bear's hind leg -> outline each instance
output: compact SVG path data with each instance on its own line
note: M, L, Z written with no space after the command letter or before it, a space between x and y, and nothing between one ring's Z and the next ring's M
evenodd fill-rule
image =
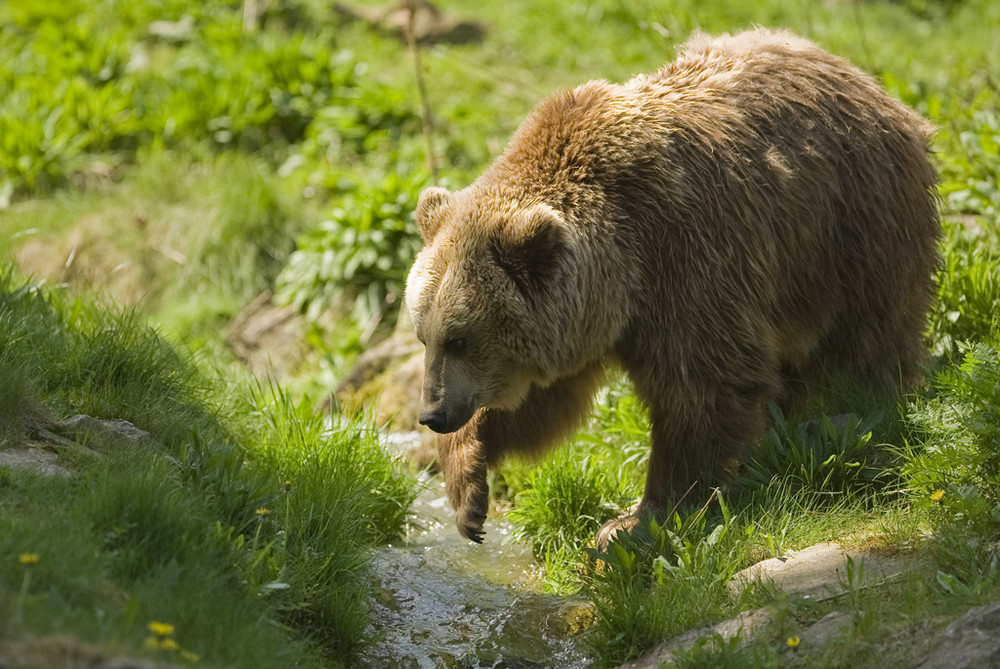
M743 383L674 387L666 399L661 392L647 392L637 383L636 391L649 408L651 424L651 450L644 494L636 510L625 516L608 522L597 534L597 545L602 550L619 530L630 532L642 521L651 517L662 520L669 507L687 496L696 501L711 488L723 484L727 470L738 455L742 445L758 439L765 432L768 421L767 402L778 396L781 385L776 371L769 373L762 368L755 380L751 374L743 379Z
M741 447L756 440L765 432L768 422L767 402L776 396L766 385L737 388L725 386L704 388L700 393L690 393L688 403L666 413L651 408L651 452L644 493L639 510L658 514L689 492L699 495L725 482L726 473L739 454Z
M559 380L545 388L534 386L520 406L513 410L484 408L479 410L467 424L454 433L438 435L439 460L445 478L449 499L456 512L456 524L461 534L472 541L481 542L489 499L487 469L498 465L509 455L539 455L578 425L590 408L594 392L603 377L603 365L594 363L576 374Z

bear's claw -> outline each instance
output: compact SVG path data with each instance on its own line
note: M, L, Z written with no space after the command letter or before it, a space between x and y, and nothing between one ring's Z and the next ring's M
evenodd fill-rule
M467 512L457 514L456 519L456 525L460 533L469 540L478 544L482 544L485 533L483 527L486 517L485 513L474 513Z

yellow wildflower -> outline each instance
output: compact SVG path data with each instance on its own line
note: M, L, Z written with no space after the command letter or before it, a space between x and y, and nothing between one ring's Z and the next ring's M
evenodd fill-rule
M933 501L938 503L942 502L945 495L945 491L939 489L931 493L930 497Z
M36 564L40 561L40 557L38 553L23 553L19 555L19 562L24 565L28 566Z
M189 651L185 650L181 650L180 653L181 658L187 661L192 662L197 662L200 658L199 654Z
M171 636L174 632L174 626L173 624L154 621L147 626L148 629L159 637L166 637Z
M800 644L800 637L794 636L787 639L786 643L791 650L796 650Z
M146 638L145 642L145 646L153 650L174 651L178 650L180 648L177 641L170 637L161 637L151 636Z
M268 515L270 514L270 510L268 508L264 507L259 507L261 508L256 509L256 515L263 517Z

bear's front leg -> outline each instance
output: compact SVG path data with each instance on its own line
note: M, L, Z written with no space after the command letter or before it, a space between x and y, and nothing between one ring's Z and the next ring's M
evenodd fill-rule
M487 480L487 460L484 447L477 434L482 413L481 409L465 426L456 432L438 435L439 463L444 476L449 500L456 513L456 526L463 536L476 543L483 542L483 525L486 518L489 500L489 492Z
M539 455L576 427L589 409L593 392L603 375L602 365L595 362L571 376L560 379L545 388L533 386L520 406L512 410L480 408L467 424L454 433L438 435L440 465L445 478L449 499L456 512L456 523L461 535L481 544L489 500L487 470L500 464L506 456L516 454Z

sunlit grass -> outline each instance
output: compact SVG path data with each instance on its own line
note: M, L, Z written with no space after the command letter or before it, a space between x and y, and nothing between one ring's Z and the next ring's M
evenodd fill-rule
M298 661L314 667L332 657L346 657L365 644L371 579L369 548L403 533L416 487L410 471L384 454L374 431L355 421L332 430L305 399L296 403L277 385L240 390L209 379L194 363L129 314L112 316L83 301L67 300L4 275L0 279L0 355L11 379L0 409L13 418L3 434L5 447L37 438L35 431L73 413L128 420L151 434L146 443L126 444L98 439L59 448L72 476L54 477L0 467L0 554L15 557L0 567L0 593L19 604L0 616L0 631L10 634L71 633L86 641L141 654L186 651L208 666L284 666ZM144 645L148 620L170 620L177 635L163 635L171 644Z

